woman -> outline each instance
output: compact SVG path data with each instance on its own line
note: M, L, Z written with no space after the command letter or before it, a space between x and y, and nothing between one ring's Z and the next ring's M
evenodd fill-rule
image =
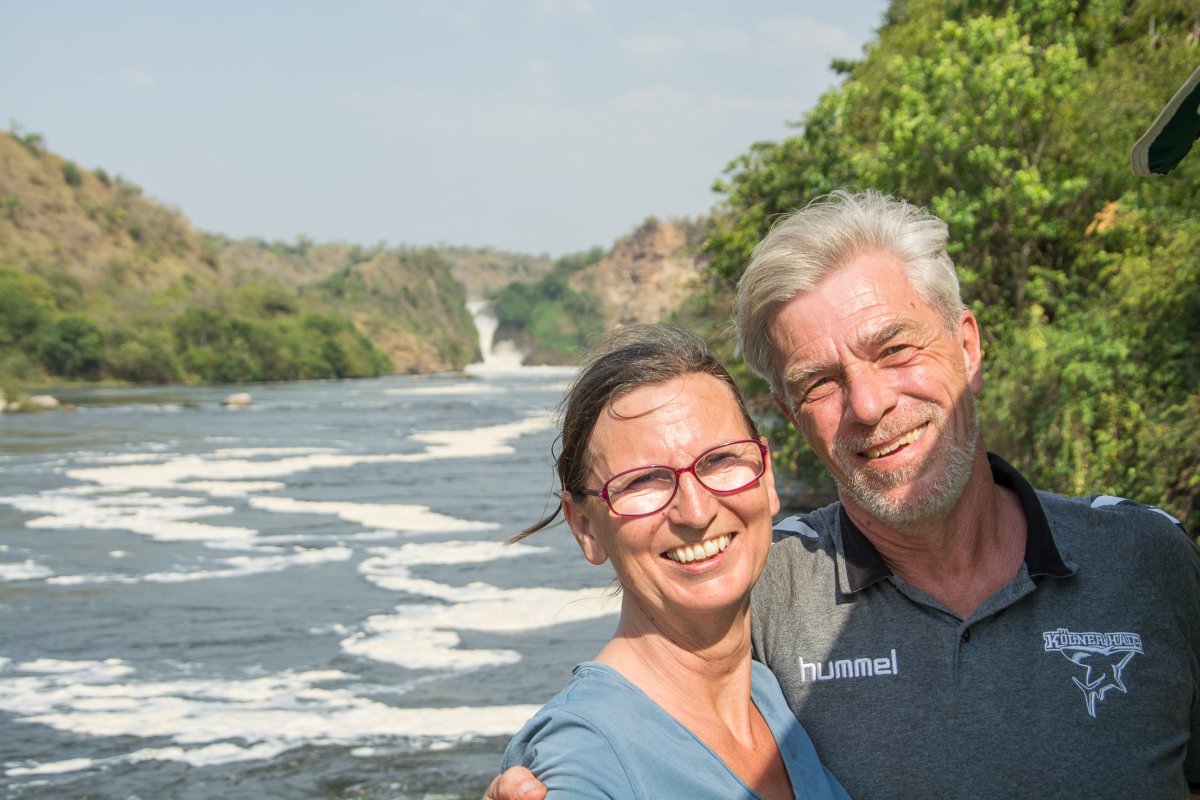
M764 565L771 542L771 517L779 510L768 453L730 376L697 336L667 325L627 327L607 337L591 355L568 392L557 469L562 486L561 509L586 559L596 565L611 560L622 589L621 615L614 635L593 661L576 666L572 681L515 736L505 753L504 766L525 765L549 788L549 797L845 798L845 791L819 762L808 737L789 710L774 676L750 657L749 593ZM513 539L518 540L552 523L559 509Z

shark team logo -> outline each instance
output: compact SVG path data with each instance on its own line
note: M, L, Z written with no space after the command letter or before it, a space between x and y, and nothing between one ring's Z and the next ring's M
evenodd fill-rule
M1134 655L1144 653L1140 635L1127 632L1103 633L1094 632L1074 633L1065 628L1043 632L1045 652L1058 651L1068 660L1084 670L1082 678L1073 675L1072 680L1083 692L1088 713L1095 719L1097 715L1096 703L1102 701L1109 690L1116 689L1123 693L1128 691L1122 679L1122 672Z

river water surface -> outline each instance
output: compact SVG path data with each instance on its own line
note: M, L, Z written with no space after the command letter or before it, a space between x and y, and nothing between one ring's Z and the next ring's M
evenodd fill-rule
M616 624L609 569L587 565L564 526L553 528L517 546L502 540L543 514L553 483L549 449L555 433L553 416L570 371L519 368L470 374L230 387L95 389L58 394L77 411L0 416L0 793L10 798L479 798L509 737L537 707L566 683L572 665L594 655ZM222 408L220 398L239 389L253 393L250 408Z

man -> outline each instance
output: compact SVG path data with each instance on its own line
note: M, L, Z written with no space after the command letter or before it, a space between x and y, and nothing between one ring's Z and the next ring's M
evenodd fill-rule
M1106 497L1071 499L1035 491L1013 468L983 449L974 399L982 388L980 331L961 299L942 221L900 201L872 192L856 195L839 192L783 220L760 245L739 285L735 319L744 359L770 382L777 404L838 480L839 503L780 523L766 571L755 588L753 618L754 654L772 669L826 764L854 798L1184 797L1200 772L1200 554L1174 521L1158 511ZM513 791L529 781L527 772L493 784L492 798L539 797Z

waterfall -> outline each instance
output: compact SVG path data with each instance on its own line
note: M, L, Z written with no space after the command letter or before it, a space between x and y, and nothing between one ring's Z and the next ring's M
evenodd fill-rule
M512 341L495 342L494 338L498 325L498 321L491 311L490 304L486 301L472 301L467 303L467 309L471 313L478 332L483 361L479 364L471 365L471 369L482 369L494 371L503 371L521 369L523 356Z

